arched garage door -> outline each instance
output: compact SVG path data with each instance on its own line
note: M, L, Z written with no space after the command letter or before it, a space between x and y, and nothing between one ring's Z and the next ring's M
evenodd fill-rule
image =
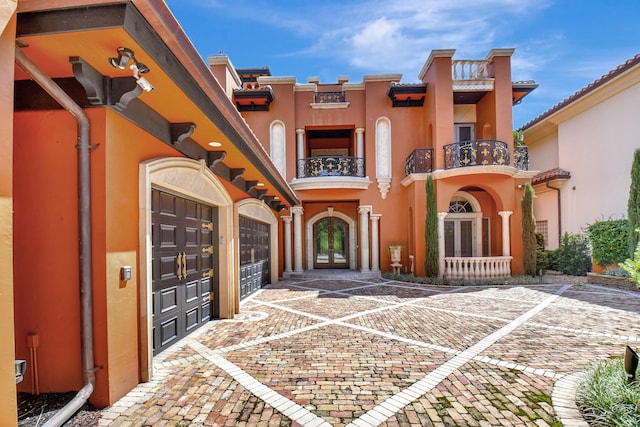
M256 291L266 284L270 283L270 225L241 215L239 218L240 234L240 300Z
M157 354L212 319L219 316L214 296L218 294L217 255L214 243L218 241L217 208L163 191L153 189L151 202L152 210L152 232L153 326L153 353Z

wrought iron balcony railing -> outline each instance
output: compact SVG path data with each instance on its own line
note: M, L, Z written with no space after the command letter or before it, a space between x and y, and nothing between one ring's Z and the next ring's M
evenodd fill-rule
M407 176L413 173L432 173L432 161L433 149L429 148L415 149L407 158L405 164L405 172Z
M494 165L501 165L508 166L510 163L510 158L508 144L495 140L470 140L457 143L449 144L444 146L444 161L445 169L473 166Z
M528 146L514 146L514 167L517 169L526 171L529 170Z
M331 92L315 92L315 103L342 103L346 102L345 99L345 93L342 91L335 91Z
M297 160L297 178L332 177L365 177L365 159L347 156L316 156Z

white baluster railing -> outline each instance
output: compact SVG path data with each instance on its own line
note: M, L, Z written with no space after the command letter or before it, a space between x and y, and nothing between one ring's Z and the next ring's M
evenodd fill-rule
M501 256L497 257L445 257L445 277L449 279L478 279L493 278L510 277L511 273L511 266L512 256Z
M452 60L452 74L453 80L481 80L489 78L487 67L490 61L486 60Z

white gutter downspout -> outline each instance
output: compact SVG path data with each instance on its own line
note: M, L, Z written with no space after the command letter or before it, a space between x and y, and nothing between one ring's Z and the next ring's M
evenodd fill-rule
M79 225L79 251L80 261L79 265L81 304L81 331L82 373L84 385L73 399L44 424L45 427L59 427L84 405L94 390L96 368L94 363L93 342L92 271L92 257L91 248L92 242L91 227L90 154L90 122L82 108L33 62L16 46L16 63L55 100L64 108L73 115L77 122L78 134L78 142L76 147L78 151L78 203Z

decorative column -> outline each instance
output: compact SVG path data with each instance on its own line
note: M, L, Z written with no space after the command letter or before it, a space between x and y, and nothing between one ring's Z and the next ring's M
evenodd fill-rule
M292 257L291 236L291 230L292 216L286 216L282 217L284 224L284 273L292 272L292 262L291 255Z
M511 211L499 211L498 213L502 218L502 256L510 256L510 242L509 221L509 217L514 213Z
M362 159L365 157L364 152L364 133L365 129L363 128L357 128L355 129L356 135L356 157Z
M438 253L439 257L438 261L439 269L439 276L440 278L444 277L446 272L445 255L445 238L444 234L445 226L445 218L449 212L437 212L438 220Z
M296 159L297 177L302 179L305 175L304 160L305 156L304 145L304 141L305 129L296 129L297 155Z
M379 253L380 250L379 245L379 221L382 214L370 214L371 224L371 247L371 270L374 272L380 272L380 268Z
M302 237L303 233L302 226L302 218L303 210L302 206L296 206L291 208L291 212L293 216L294 248L293 246L294 256L294 272L302 272Z
M358 211L360 215L360 241L361 263L361 272L370 272L369 263L369 223L368 214L371 212L372 206L359 206Z

